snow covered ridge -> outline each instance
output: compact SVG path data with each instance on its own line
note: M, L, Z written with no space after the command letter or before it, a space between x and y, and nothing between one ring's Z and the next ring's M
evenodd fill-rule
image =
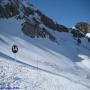
M90 33L87 33L86 36L90 38Z
M68 28L63 25L61 25L57 23L56 23L51 19L45 15L37 9L31 4L27 1L29 0L1 0L0 3L0 18L4 18L6 19L14 17L14 18L18 20L18 19L22 21L21 25L22 25L21 31L22 30L24 34L32 38L47 38L51 41L56 42L54 43L58 43L56 36L54 34L55 31L62 32L68 32L69 30ZM77 33L75 29L75 33L74 31L73 36L75 36L75 38L80 37L84 36L79 32L79 34L77 34L78 32ZM77 23L76 28L78 27L79 29L80 25L79 26ZM83 25L84 26L87 24ZM89 37L88 40L89 42Z
M27 1L29 0L6 0L6 3L5 1L1 1L0 4L0 18L4 18L6 19L14 17L15 19L20 20L22 21L21 25L22 25L21 31L22 29L23 33L32 38L47 38L52 41L55 42L57 42L56 37L55 38L54 34L50 33L55 31L62 32L68 32L68 30L64 25L60 25L60 24L54 22L53 20L46 16L37 9L31 4ZM50 27L51 31L51 32L47 29L49 29Z

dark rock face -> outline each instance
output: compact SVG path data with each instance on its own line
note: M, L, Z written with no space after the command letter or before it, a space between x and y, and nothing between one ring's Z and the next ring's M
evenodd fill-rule
M81 38L83 37L87 39L88 41L89 42L90 42L90 38L86 36L86 34L81 32L80 30L76 29L74 29L70 28L70 30L72 34L74 39L78 41L77 42L78 44L80 40L81 43Z
M41 18L41 20L47 27L60 32L68 32L68 29L63 25L58 24L56 23L51 19L43 14L38 10L35 12L38 13L38 14Z
M33 15L34 15L34 11L32 10L28 7L24 7L24 13L26 16Z
M79 30L74 29L73 28L71 32L74 38L79 38L84 37L86 36L79 31Z
M36 38L42 37L40 38L44 38L48 37L49 39L50 40L54 42L56 41L56 39L52 34L48 32L49 31L44 28L41 29L40 27L34 25L29 22L25 22L21 25L23 26L22 29L22 30L24 33L25 34L30 37L33 38L38 37Z
M9 3L8 3L5 5L4 6L0 5L0 18L8 18L18 15L19 13L18 7L15 7L17 6L13 3L11 2Z
M35 27L35 26L28 22L24 22L22 25L22 30L26 35L31 37L32 38L36 38L34 37L38 35L38 28Z
M85 22L80 22L76 24L75 27L83 32L84 34L89 33L90 33L90 24L89 24Z

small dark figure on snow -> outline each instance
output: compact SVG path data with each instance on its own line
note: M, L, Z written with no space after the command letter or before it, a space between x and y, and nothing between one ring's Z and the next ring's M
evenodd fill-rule
M81 41L78 37L77 41L77 45L80 45L81 43Z
M18 51L18 46L17 45L13 45L12 47L12 51L13 53L17 53Z
M88 42L90 42L90 38L88 38Z

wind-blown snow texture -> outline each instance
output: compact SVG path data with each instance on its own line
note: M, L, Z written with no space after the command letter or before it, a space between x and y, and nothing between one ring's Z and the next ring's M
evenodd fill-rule
M46 38L47 39L39 38L34 38L34 39L27 37L29 36L24 35L22 31L21 32L22 25L21 25L24 20L17 20L16 17L11 17L13 18L4 19L0 19L0 88L6 89L6 88L10 87L11 89L16 88L17 88L20 90L90 90L90 44L85 38L82 38L82 42L81 45L78 46L76 40L75 41L71 33L67 32L60 32L54 31L49 28L48 28L43 24L39 27L44 27L48 29L56 38L58 42L58 44L50 41ZM18 53L14 54L12 53L11 49L14 44L18 46L19 50ZM32 20L32 16L28 18ZM23 4L27 5L24 1Z

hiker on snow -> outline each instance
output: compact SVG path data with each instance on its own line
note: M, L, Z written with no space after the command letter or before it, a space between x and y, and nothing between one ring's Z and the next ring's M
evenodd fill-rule
M81 41L79 37L77 40L77 45L80 45L81 43Z

